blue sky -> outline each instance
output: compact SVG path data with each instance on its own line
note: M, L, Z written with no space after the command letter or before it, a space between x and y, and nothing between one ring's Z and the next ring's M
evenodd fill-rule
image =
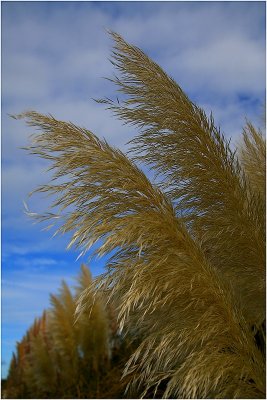
M21 339L27 328L49 303L49 293L56 291L63 277L69 284L78 273L82 260L74 261L79 253L74 250L66 252L69 236L51 238L53 233L41 230L42 226L34 224L23 212L23 199L27 201L32 211L44 211L48 204L47 199L37 196L27 199L27 194L38 185L47 181L46 162L28 155L20 147L27 145L30 131L23 122L10 119L8 115L32 109L45 113L51 113L57 118L70 121L88 128L122 150L126 149L125 143L136 134L134 128L123 125L100 105L95 103L92 98L110 97L116 95L114 87L101 77L113 75L113 68L108 60L112 44L104 28L118 32L128 41L140 47L172 76L192 99L208 112L212 110L216 121L227 137L232 137L235 144L242 130L246 117L260 126L265 96L265 2L19 2L2 2L2 375L5 376L16 341ZM103 270L104 260L92 260L91 269L94 276Z

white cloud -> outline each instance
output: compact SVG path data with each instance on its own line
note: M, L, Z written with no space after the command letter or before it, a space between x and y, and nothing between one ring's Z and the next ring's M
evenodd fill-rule
M10 24L8 31L11 37L6 40L6 55L4 59L3 71L7 76L6 87L16 98L22 96L29 101L28 95L33 89L32 97L37 105L49 94L50 98L59 97L64 103L64 96L72 97L76 87L79 96L83 96L84 92L93 97L98 88L104 89L105 84L98 80L103 75L109 75L113 69L106 59L109 55L110 40L104 31L105 25L121 33L131 42L140 46L164 66L171 65L171 71L180 82L180 76L187 76L189 82L197 84L202 74L207 81L212 71L211 87L219 81L223 84L218 89L231 92L241 89L258 90L260 80L264 80L262 61L265 55L264 34L258 35L259 26L250 23L253 16L257 17L258 12L257 7L232 6L219 4L183 5L182 3L164 4L147 6L144 13L135 11L131 14L126 12L128 6L125 2L125 12L115 15L86 5L85 9L76 9L73 18L73 9L68 7L60 12L56 10L44 19L36 18L17 17L16 25ZM20 36L20 41L10 40L16 33ZM253 78L250 85L247 78L248 73Z
M30 273L24 269L23 280L21 275L16 277L12 276L12 280L3 279L2 282L3 287L2 292L3 303L8 299L9 301L9 306L11 306L11 301L16 301L16 310L17 308L17 300L21 301L23 300L30 304L34 298L37 305L41 298L43 301L43 293L45 296L46 302L47 304L47 293L54 291L58 288L62 279L62 275L53 275L41 273L36 271L36 273ZM40 259L36 261L41 266L47 266L47 263L43 264L43 261ZM9 320L13 319L9 309L7 316ZM29 262L21 264L21 268L25 268L25 264L29 266L30 260ZM44 306L40 303L41 308L38 307L39 312L43 310ZM21 308L22 308L24 312L25 306L24 304ZM20 281L16 281L13 279L19 279L20 277ZM30 307L30 313L33 309Z
M80 264L70 266L66 261L59 261L55 259L42 257L31 257L30 259L25 257L21 257L16 260L16 267L4 272L2 278L2 303L3 307L2 314L2 322L15 325L22 322L26 325L32 323L34 318L41 315L42 311L49 306L49 293L57 294L63 278L71 287L74 283L74 277L78 275ZM24 319L27 314L27 320Z
M35 54L31 54L20 52L14 52L4 58L3 67L5 78L3 81L2 88L3 93L7 98L12 100L13 98L26 100L28 99L32 101L39 98L45 97L49 95L49 88L48 84L50 77L50 65Z
M249 95L262 94L264 90L265 64L265 54L264 47L256 41L248 40L243 37L232 37L228 35L219 39L215 42L211 44L204 44L200 47L196 48L191 48L176 56L169 62L170 66L171 72L178 68L178 70L184 78L185 83L189 90L194 91L204 90L219 94L219 96L230 96L236 93L251 93Z
M27 256L44 253L50 250L50 252L57 253L56 250L58 250L61 254L65 247L65 243L62 243L62 246L59 245L59 239L54 247L52 244L56 241L49 242L46 238L42 240L35 234L35 244L32 238L28 241L27 240L22 243L20 243L17 238L17 243L5 243L2 247L2 260L5 261L9 260L9 263L11 263L10 259L14 256ZM24 226L27 226L24 221ZM25 234L25 229L23 231Z

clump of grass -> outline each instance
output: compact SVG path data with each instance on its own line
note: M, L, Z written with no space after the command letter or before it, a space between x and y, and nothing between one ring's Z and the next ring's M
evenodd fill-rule
M82 291L93 283L88 269L83 264L74 295L63 280L59 294L51 296L51 308L43 313L42 317L35 320L21 341L17 343L17 348L11 362L5 392L5 398L102 398L105 394L108 398L112 398L123 392L126 383L121 381L122 371L121 363L125 356L125 344L117 343L116 349L113 342L116 338L117 330L114 326L114 317L111 313L110 306L108 310L99 297L92 299L90 306L90 318L86 309L75 324L75 313L76 303ZM114 356L118 357L115 361Z

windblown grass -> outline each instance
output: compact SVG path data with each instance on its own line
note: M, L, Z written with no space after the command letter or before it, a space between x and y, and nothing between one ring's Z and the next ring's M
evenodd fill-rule
M244 130L244 142L239 159L215 124L212 116L208 117L203 110L191 102L179 86L139 49L126 43L118 34L112 34L114 41L113 63L121 75L113 80L125 97L120 103L109 100L102 100L119 118L140 128L140 133L132 142L133 161L88 130L35 112L27 112L18 116L42 132L34 135L28 151L50 161L54 175L51 183L40 187L38 191L56 195L56 199L51 206L57 208L57 214L48 213L35 217L41 220L58 219L61 225L56 233L74 232L69 246L74 245L86 253L94 243L100 255L113 253L107 265L107 271L85 290L79 301L78 314L84 313L95 294L96 289L107 292L109 299L118 305L120 326L130 332L138 332L143 340L126 365L124 374L130 376L131 387L144 387L143 396L164 386L163 397L198 398L265 398L265 362L263 353L257 345L252 327L259 329L265 319L265 198L264 193L265 145L262 137L251 124ZM148 163L164 179L160 185L154 186L134 162ZM74 210L67 211L70 204Z

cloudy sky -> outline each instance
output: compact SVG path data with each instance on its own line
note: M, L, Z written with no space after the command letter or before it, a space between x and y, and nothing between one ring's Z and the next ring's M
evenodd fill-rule
M47 181L46 163L29 155L19 148L27 145L30 131L22 121L12 120L8 115L32 109L45 113L51 113L57 118L70 121L88 128L114 145L125 150L125 143L136 134L133 128L121 125L103 106L95 103L91 98L116 97L115 88L103 78L113 75L113 68L108 60L112 44L105 30L110 29L119 33L128 41L140 47L172 76L192 99L208 112L212 110L216 121L226 136L232 137L235 144L246 117L257 125L261 124L265 95L265 2L8 2L2 1L2 363L2 375L5 376L16 341L21 339L27 328L49 303L49 293L56 291L63 277L69 284L79 271L81 260L75 262L78 252L65 250L69 237L58 237L51 239L52 232L42 231L41 225L35 225L23 212L23 200L27 201L31 210L44 211L48 200L36 196L28 200L26 195L38 185ZM104 260L93 260L90 267L94 275L103 270Z

